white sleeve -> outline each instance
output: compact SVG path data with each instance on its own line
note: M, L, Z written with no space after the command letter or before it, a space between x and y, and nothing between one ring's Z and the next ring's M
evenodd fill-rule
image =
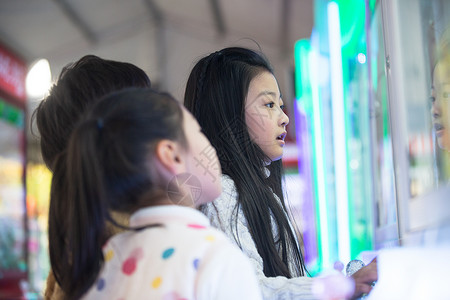
M223 192L219 198L214 201L214 206L209 203L204 212L208 217L212 225L225 233L230 239L234 243L241 248L242 252L249 258L258 279L263 297L265 300L287 299L317 300L312 291L312 285L315 279L308 277L302 277L288 278L280 276L276 277L266 277L263 271L263 261L257 250L256 246L247 227L245 218L241 210L237 215L237 223L234 209L236 202L237 193L234 187L233 180L224 178L226 179L222 179ZM236 224L235 230L231 229L231 224Z
M262 300L260 289L255 275L252 266L248 260L239 249L229 242L227 238L223 237L222 241L216 243L216 245L209 250L207 255L203 258L198 270L198 278L196 284L196 294L198 300L209 300L213 299L218 300L243 299L250 300Z
M243 223L238 220L237 225L237 229L239 236L240 245L243 252L249 257L258 278L263 296L263 299L271 300L280 299L291 299L314 300L318 299L312 294L312 286L314 279L309 277L303 277L287 278L282 276L274 277L266 277L263 271L263 264L261 256L259 254L248 229Z

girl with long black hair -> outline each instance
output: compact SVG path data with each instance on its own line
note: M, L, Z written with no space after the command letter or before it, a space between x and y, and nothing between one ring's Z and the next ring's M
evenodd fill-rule
M197 119L204 132L217 152L223 170L221 196L212 203L205 204L201 209L210 219L212 224L226 233L252 261L259 279L264 299L316 299L312 291L313 282L306 269L300 245L301 238L288 216L288 209L285 204L282 186L282 167L281 158L283 154L284 140L289 119L283 110L284 106L280 90L272 69L262 53L237 46L220 50L200 59L191 71L186 87L184 103ZM356 288L354 297L370 290L370 285L376 278L376 264L355 274Z

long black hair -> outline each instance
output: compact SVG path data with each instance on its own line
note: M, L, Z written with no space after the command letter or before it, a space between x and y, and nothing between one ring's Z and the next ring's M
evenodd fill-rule
M56 159L51 191L49 223L50 259L53 272L57 281L69 299L76 299L82 296L94 282L97 277L103 261L102 246L109 236L105 225L107 220L113 222L110 215L111 210L131 213L142 207L150 205L155 198L164 196L162 189L156 185L152 178L149 162L154 148L159 140L166 139L177 141L184 147L186 142L182 125L183 119L181 105L169 95L156 92L149 89L127 89L112 94L99 101L81 122L77 126L70 137L66 155L62 155ZM63 197L67 206L65 222L61 227L58 207Z
M273 73L271 66L262 54L252 50L238 47L230 47L213 53L199 60L191 72L187 82L184 101L186 108L192 112L197 119L205 134L216 149L222 166L222 172L232 178L236 186L238 194L236 214L240 206L246 218L248 228L258 251L263 261L264 274L269 277L282 276L290 278L296 276L303 276L306 270L302 253L297 243L296 236L290 225L284 200L282 188L282 165L281 160L275 161L266 167L266 162L270 160L258 146L251 140L245 120L245 101L251 80L265 71ZM271 217L273 216L278 232L272 232ZM289 268L289 263L295 267L295 274ZM232 228L236 229L236 224L230 224ZM267 169L270 174L267 178Z

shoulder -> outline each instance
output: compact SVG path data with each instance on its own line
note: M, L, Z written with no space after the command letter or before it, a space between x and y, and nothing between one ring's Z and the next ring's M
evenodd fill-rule
M236 245L231 243L220 231L216 235L221 238L212 244L207 253L203 256L203 260L199 262L197 287L198 293L198 299L261 299L259 286L255 272L249 259Z
M225 192L235 192L236 190L235 184L234 180L228 175L224 174L221 177L221 181L224 193Z

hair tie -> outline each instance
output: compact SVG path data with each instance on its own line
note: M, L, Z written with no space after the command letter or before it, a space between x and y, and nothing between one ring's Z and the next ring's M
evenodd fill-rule
M100 130L102 130L104 125L103 121L104 120L100 118L98 119L97 120L97 128Z

